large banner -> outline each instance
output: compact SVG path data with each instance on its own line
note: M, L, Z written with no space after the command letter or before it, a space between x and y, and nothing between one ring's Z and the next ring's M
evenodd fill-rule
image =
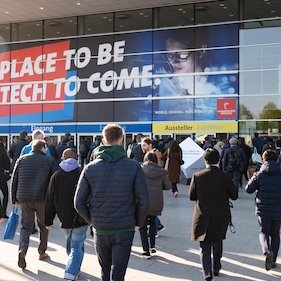
M211 50L208 48L238 45L238 25L227 25L193 29L179 29L175 30L139 32L124 34L97 36L48 42L15 44L0 53L0 123L23 123L74 122L113 122L175 121L198 120L237 120L237 97L227 97L231 94L237 94L238 82L236 71L238 67L238 49ZM220 93L221 98L211 96Z

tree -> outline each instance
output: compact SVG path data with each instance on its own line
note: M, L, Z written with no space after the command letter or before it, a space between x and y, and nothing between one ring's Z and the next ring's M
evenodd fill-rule
M262 119L281 119L281 110L277 108L276 104L272 102L268 102L264 107L262 111L259 116L261 120Z
M249 109L243 104L240 104L239 111L239 119L248 119L246 120L250 119L254 119L253 115Z

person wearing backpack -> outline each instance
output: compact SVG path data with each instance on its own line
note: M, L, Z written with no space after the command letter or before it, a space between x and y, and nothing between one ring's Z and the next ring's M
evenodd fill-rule
M241 184L242 174L244 170L244 168L246 164L246 158L244 153L242 149L238 147L238 140L234 137L232 137L229 141L230 146L225 152L222 161L222 168L224 172L232 174L232 179L233 177L234 184L237 190L237 193Z

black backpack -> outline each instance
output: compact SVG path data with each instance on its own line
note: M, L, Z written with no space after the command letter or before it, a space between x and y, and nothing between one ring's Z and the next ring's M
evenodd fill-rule
M243 161L240 154L238 149L234 150L230 150L230 153L228 155L227 168L227 172L232 172L236 170L243 171L244 167Z

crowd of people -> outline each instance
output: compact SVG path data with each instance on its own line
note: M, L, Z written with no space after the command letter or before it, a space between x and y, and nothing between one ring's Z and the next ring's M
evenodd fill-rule
M109 124L103 129L102 136L97 136L92 144L86 139L82 140L77 152L70 134L66 133L61 142L57 146L45 139L44 132L40 130L33 131L30 143L26 132L21 132L19 140L12 144L10 151L6 151L4 145L0 142L0 182L3 199L0 205L0 224L8 219L7 210L9 195L8 182L11 178L10 184L11 202L21 209L21 222L18 258L18 266L22 269L27 268L26 259L30 237L35 231L35 220L39 228L40 233L38 249L39 260L45 260L49 258L47 251L48 235L52 230L56 214L65 233L65 246L68 257L63 278L67 280L75 280L79 274L84 256L84 244L89 226L92 227L96 251L101 269L101 281L120 281L124 280L133 241L135 230L139 230L143 251L140 256L146 259L157 253L156 237L166 228L159 219L164 207L163 190L171 190L174 197L178 197L181 168L184 162L182 149L174 139L154 139L138 134L134 142L128 145L126 152L123 147L124 131L119 125ZM231 220L230 201L238 198L239 188L243 187L243 175L246 182L245 190L249 193L256 193L256 211L260 228L260 241L265 260L266 271L275 267L280 243L281 207L281 168L280 145L268 137L264 139L255 134L251 147L245 144L245 140L234 136L225 140L206 137L204 143L197 143L205 150L204 157L206 169L193 174L188 193L189 199L195 202L192 226L192 240L199 241L204 280L212 280L214 276L218 276L221 269L221 260L223 253L223 241Z

